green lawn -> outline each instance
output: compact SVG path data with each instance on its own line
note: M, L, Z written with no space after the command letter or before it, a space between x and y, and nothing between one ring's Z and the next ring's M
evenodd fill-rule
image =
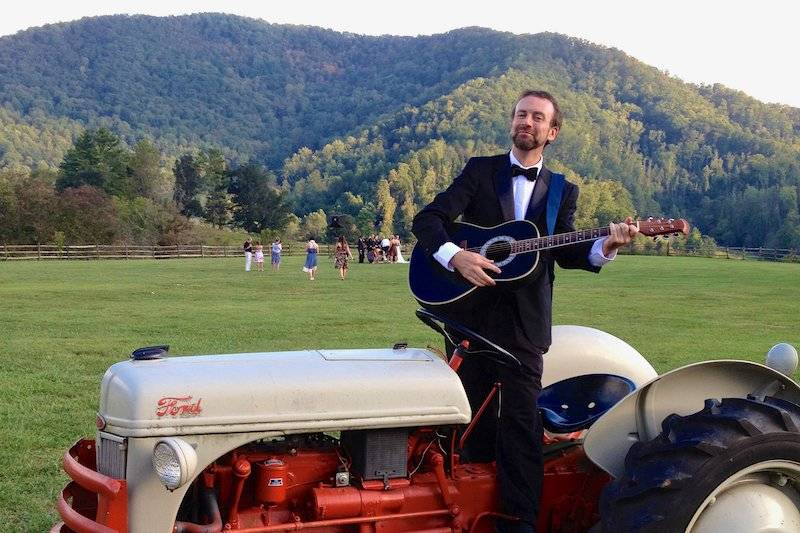
M290 257L278 273L243 272L243 259L139 261L0 262L0 509L0 531L44 531L56 520L54 501L66 478L58 469L61 455L76 438L93 435L100 379L107 366L126 358L132 349L145 345L169 344L173 355L335 347L382 347L401 340L416 346L441 344L434 334L414 318L415 303L407 291L405 265L353 265L348 281L340 281L331 264L322 261L318 279L311 283L301 271L302 257ZM554 323L590 325L607 331L631 343L660 371L703 359L737 357L761 362L770 346L783 340L800 347L800 265L695 258L622 256L599 275L573 271L558 271Z

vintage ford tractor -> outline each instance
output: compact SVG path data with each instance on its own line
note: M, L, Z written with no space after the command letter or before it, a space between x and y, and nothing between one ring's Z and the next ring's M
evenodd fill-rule
M463 342L447 362L431 351L398 345L391 349L328 350L179 357L169 357L159 348L137 350L131 360L112 365L103 377L96 438L79 441L64 457L64 468L71 479L57 502L62 521L52 531L148 533L275 532L306 530L317 532L491 532L497 521L516 519L501 514L494 464L461 462L459 453L477 417L493 415L492 393L479 411L472 412L456 371L462 357L495 357L514 365L513 356L486 339L460 327ZM544 490L538 532L800 532L800 388L784 373L756 363L729 360L698 363L659 375L634 348L608 333L579 326L555 326L551 351L546 355L541 406L546 429ZM773 358L791 374L792 347ZM418 316L437 330L447 321L421 310Z

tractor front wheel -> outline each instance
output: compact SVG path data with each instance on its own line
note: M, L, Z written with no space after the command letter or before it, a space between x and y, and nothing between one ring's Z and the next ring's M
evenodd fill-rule
M661 434L652 441L634 444L626 457L624 475L607 486L601 498L602 530L608 533L628 532L745 533L800 532L800 406L771 397L764 400L729 398L721 401L707 400L703 410L688 416L671 415L663 421Z

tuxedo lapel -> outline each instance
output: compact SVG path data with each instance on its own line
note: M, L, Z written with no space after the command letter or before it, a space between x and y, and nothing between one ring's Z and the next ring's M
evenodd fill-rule
M546 167L543 166L537 178L525 218L532 221L537 219L541 214L544 208L550 181L551 173Z
M514 219L514 203L512 181L510 173L510 160L507 153L504 158L500 163L497 171L494 177L494 185L501 208L504 221L509 221Z

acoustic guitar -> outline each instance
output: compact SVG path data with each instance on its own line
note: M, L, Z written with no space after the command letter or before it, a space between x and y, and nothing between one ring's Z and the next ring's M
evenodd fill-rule
M462 222L454 222L449 234L452 242L469 251L481 254L494 262L503 271L499 274L487 272L496 282L513 284L525 282L538 274L539 253L544 250L571 245L608 236L610 232L609 227L580 230L556 235L540 236L538 229L532 222L525 220L514 220L489 228ZM465 297L477 288L456 272L450 272L426 253L418 243L414 248L410 259L409 284L412 294L423 306L435 306L453 303ZM633 222L644 236L655 236L673 234L689 234L689 223L683 219L650 218Z

